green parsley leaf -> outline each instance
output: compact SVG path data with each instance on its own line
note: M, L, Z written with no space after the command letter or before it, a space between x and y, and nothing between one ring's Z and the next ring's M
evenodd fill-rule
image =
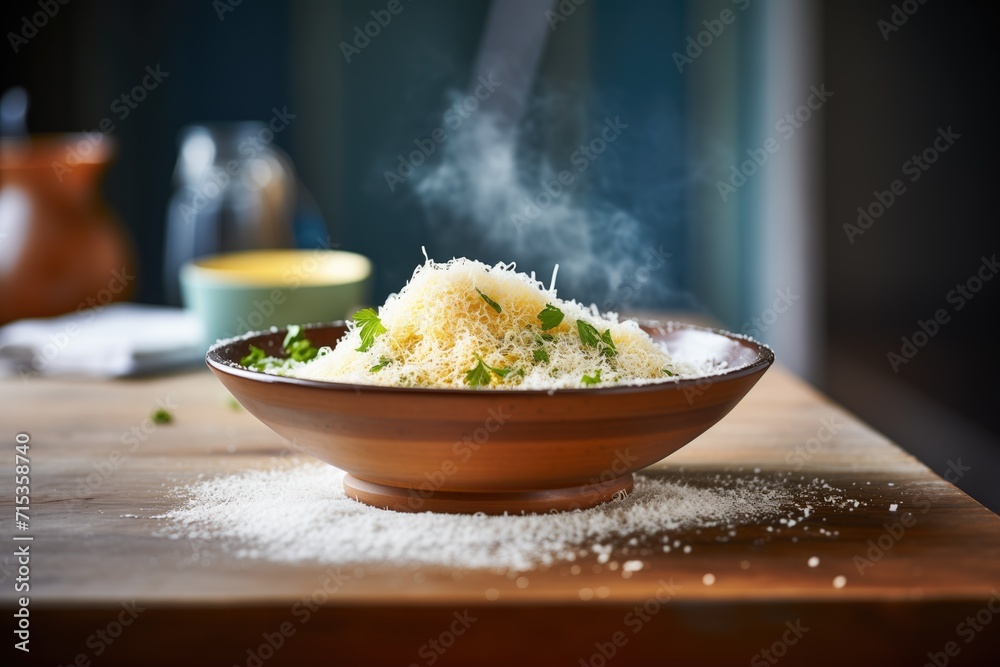
M171 413L165 409L160 408L153 412L151 419L155 424L167 424L173 422L173 417Z
M564 314L561 310L550 304L546 304L545 308L536 316L542 322L542 330L546 331L556 327L564 320Z
M369 349L374 342L375 337L386 332L386 328L382 324L377 312L371 308L367 308L356 312L353 319L356 327L360 327L361 346L355 351L363 352Z
M533 350L533 355L535 362L542 363L550 363L550 357L545 349L540 348Z
M601 341L603 342L603 346L601 350L601 354L609 358L616 356L617 350L610 334L610 328L601 335Z
M312 346L311 342L308 339L302 338L285 347L286 352L293 361L302 362L308 361L316 357L318 353L318 349Z
M476 290L486 303L491 307L498 313L502 313L502 307L495 301L481 291L477 287Z
M379 371L391 363L392 363L392 360L384 356L381 356L378 364L370 368L369 371L373 373Z
M592 347L599 348L600 354L609 358L613 357L618 353L615 344L611 338L610 329L606 330L602 335L593 325L578 319L577 326L581 341L584 344Z
M592 347L598 347L601 338L600 334L596 328L583 320L578 320L577 323L578 332L582 343Z
M602 381L601 378L601 369L597 369L593 375L583 375L581 381L583 384L588 386L598 384Z
M283 349L290 359L299 362L309 361L317 356L319 350L312 345L311 341L304 336L301 326L292 324L288 326L286 334L282 344ZM280 363L281 359L276 361Z
M283 349L287 351L292 344L298 341L302 340L301 326L292 324L287 327L287 332L282 344Z
M466 372L466 380L472 387L481 386L488 386L491 381L491 372L502 379L506 377L513 369L509 368L498 368L489 366L477 355L475 356L478 361L477 366L471 370ZM523 377L523 370L521 372Z
M540 346L544 340L550 342L554 340L554 335L547 333L543 333L535 337L537 342Z
M241 359L240 363L242 366L250 368L263 361L266 357L266 356L262 349L252 345L250 345L248 354Z
M471 387L489 386L492 378L490 371L485 365L483 361L477 357L478 361L477 365L471 370L466 372L466 381Z
M670 377L672 377L675 375L670 370L666 369L662 369L665 374Z

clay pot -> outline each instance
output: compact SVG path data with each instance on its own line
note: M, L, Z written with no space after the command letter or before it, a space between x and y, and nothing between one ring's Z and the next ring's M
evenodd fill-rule
M57 135L24 139L5 139L0 142L0 324L21 318L52 316L125 299L131 294L135 278L134 256L127 235L102 202L99 189L100 179L113 154L111 139L100 135L98 140L82 135Z

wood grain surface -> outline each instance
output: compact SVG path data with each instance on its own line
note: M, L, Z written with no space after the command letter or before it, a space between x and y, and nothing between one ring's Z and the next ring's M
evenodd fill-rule
M25 431L31 436L31 661L24 664L193 664L197 665L360 664L585 664L934 664L988 664L1000 651L1000 518L780 367L772 368L732 414L688 446L643 473L706 484L717 474L764 475L788 471L804 452L801 476L822 478L866 502L854 510L819 508L808 520L817 531L767 531L765 525L742 528L736 538L722 543L711 530L681 536L693 551L644 554L645 568L627 578L592 559L575 575L565 563L519 575L438 568L394 568L361 562L340 568L341 584L328 585L337 568L236 558L219 539L190 543L158 536L163 520L152 518L179 505L169 490L208 476L273 465L275 456L292 456L281 439L245 412L232 409L227 392L207 370L145 380L113 381L13 378L0 382L0 429L11 467L0 479L5 508L0 525L12 546L14 435ZM14 609L16 564L11 547L0 558L0 602ZM175 423L151 429L146 421L159 402L171 406ZM854 557L865 557L881 536L888 548L860 575ZM883 536L908 508L913 514L905 533L888 541ZM810 452L805 444L832 423L835 434ZM839 533L835 538L818 535L818 526ZM832 585L836 576L846 577L843 588Z

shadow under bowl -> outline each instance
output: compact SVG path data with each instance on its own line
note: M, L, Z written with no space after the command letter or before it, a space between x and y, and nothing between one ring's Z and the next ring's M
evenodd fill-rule
M740 401L775 360L769 347L727 332L675 323L641 322L641 326L656 340L664 342L675 360L698 363L709 360L724 365L712 375L653 384L582 389L530 390L399 388L314 381L270 375L246 369L238 364L252 344L280 358L285 331L265 332L215 344L207 354L207 364L236 399L253 415L295 446L344 471L344 489L350 497L370 505L400 511L425 511L492 514L561 511L591 507L632 491L632 474L682 448L725 416ZM306 326L307 337L317 346L334 346L345 331L344 323Z

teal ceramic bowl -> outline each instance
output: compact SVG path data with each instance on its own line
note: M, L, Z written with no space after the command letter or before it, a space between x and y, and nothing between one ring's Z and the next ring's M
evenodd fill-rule
M289 324L346 319L369 298L372 263L360 254L331 250L262 250L214 255L189 261L181 267L180 279L185 306L195 312L203 324L205 348L216 341L273 326L282 327Z

